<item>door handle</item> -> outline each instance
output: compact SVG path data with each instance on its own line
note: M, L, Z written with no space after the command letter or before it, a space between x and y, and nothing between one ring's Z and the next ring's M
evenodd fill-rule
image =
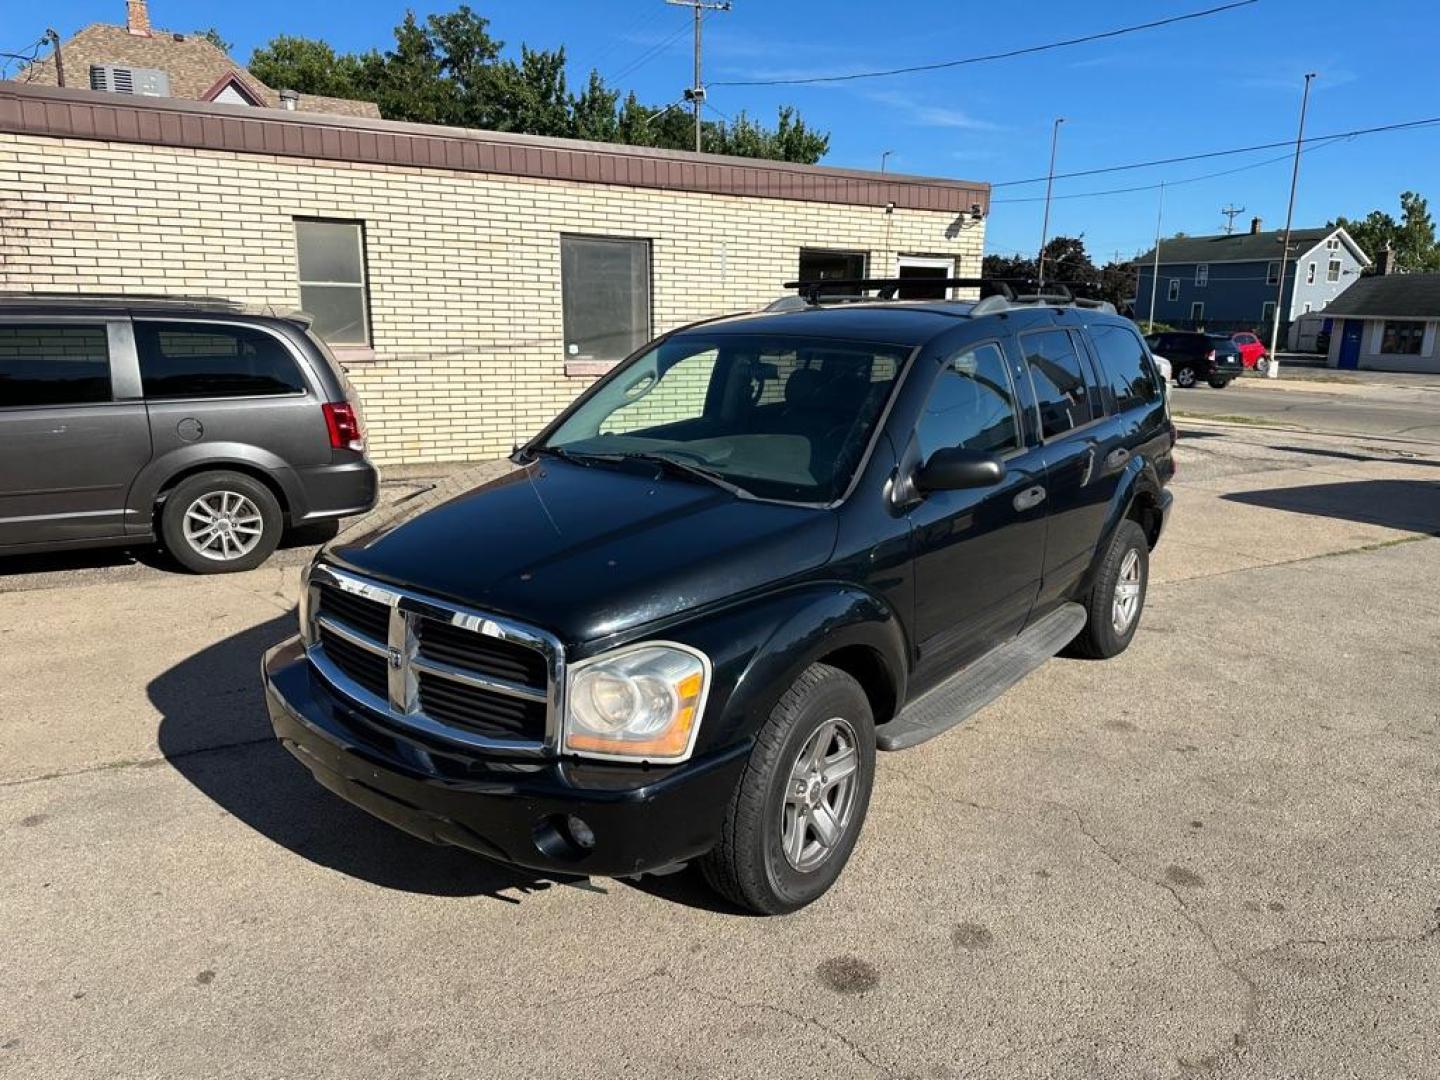
M1040 505L1046 497L1047 493L1045 487L1036 485L1019 493L1013 498L1013 506L1018 511L1025 511Z
M1109 453L1105 459L1106 469L1117 469L1125 465L1131 456L1131 452L1125 448L1118 448Z

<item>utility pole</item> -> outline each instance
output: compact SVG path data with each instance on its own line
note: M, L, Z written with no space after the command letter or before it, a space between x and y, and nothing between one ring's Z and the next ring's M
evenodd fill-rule
M1304 77L1304 85L1294 157L1285 229L1283 235L1279 278L1270 338L1268 377L1274 379L1279 378L1278 337L1282 302L1284 297L1286 264L1290 252L1293 212L1296 194L1310 86L1317 73L1307 73Z
M1158 284L1158 274L1160 263L1160 250L1165 184L1162 180L1159 190L1159 204L1157 210L1157 219L1155 235L1154 258L1152 273L1152 286L1147 333L1153 333L1156 300Z
M1227 218L1227 223L1224 229L1225 235L1231 235L1234 231L1234 218L1237 216L1246 212L1246 207L1235 208L1232 204L1222 208L1221 213Z
M1059 129L1065 118L1057 117L1053 124L1049 167L1044 208L1041 243L1037 263L1037 291L1042 292L1045 278L1045 251L1048 241L1048 227L1057 149Z
M702 126L701 111L706 97L701 75L702 16L705 11L730 11L731 1L711 2L704 0L664 0L668 5L689 7L693 10L694 26L693 51L694 57L694 74L692 86L684 91L684 97L691 102L694 117L695 149L697 153L702 151Z
M66 86L60 37L55 29L49 27L46 31L44 36L52 42L57 76L57 85L62 88Z

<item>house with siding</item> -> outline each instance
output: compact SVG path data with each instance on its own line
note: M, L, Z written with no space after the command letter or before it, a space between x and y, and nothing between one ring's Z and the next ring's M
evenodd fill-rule
M373 454L381 464L476 459L508 453L617 362L658 333L701 318L762 307L782 294L785 281L861 275L915 277L918 290L935 290L929 275L978 277L991 189L983 183L396 122L362 117L0 82L0 291L195 294L307 311L363 397Z
M158 29L151 24L147 0L127 0L125 25L99 23L88 25L61 43L55 52L21 70L15 80L29 85L81 87L117 94L217 102L248 107L281 107L300 111L377 118L381 115L373 102L307 94L266 86L206 36Z
M1328 313L1333 324L1328 352L1328 366L1346 369L1364 368L1377 370L1440 373L1440 273L1381 273L1363 278L1330 306ZM1391 261L1382 255L1381 266L1387 269Z
M1288 341L1288 327L1304 314L1323 311L1357 280L1371 261L1342 227L1291 229L1290 254L1284 265L1284 289L1280 292L1283 230L1262 231L1259 217L1252 219L1249 232L1164 240L1159 245L1158 286L1154 288L1154 320L1177 327L1215 331L1254 330L1268 341L1278 293L1281 307L1281 341ZM1148 320L1157 261L1154 249L1137 258L1138 284L1134 308L1138 319Z

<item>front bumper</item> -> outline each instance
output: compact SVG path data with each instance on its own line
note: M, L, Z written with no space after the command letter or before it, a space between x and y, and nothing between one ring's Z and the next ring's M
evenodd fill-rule
M328 789L374 816L430 842L464 848L491 859L548 873L621 876L659 869L705 853L718 841L723 815L749 755L748 743L713 756L662 769L599 764L593 762L486 759L397 730L340 696L314 672L297 637L269 651L262 662L267 706L273 727L282 744ZM580 846L566 820L574 815L594 834L591 848Z

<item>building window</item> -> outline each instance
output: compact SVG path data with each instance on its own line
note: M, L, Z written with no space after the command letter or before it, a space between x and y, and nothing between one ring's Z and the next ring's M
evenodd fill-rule
M866 277L867 253L859 251L827 250L821 249L800 249L798 281L824 281L838 279L857 279ZM834 288L831 295L860 295L861 289L856 286Z
M561 238L561 285L565 354L569 360L611 362L623 359L651 338L651 253L649 240L565 236Z
M1266 325L1271 325L1273 322L1276 305L1274 301L1265 301L1262 305L1262 312L1261 316L1262 322Z
M1272 261L1268 263L1266 282L1271 285L1278 284L1280 279L1280 263Z
M1180 290L1180 280L1173 278L1169 279L1167 297L1168 302L1178 301Z
M1203 322L1204 316L1204 303L1200 301L1196 301L1191 303L1190 316L1191 322L1199 323Z
M314 318L312 330L329 345L364 346L370 344L368 287L366 274L363 225L359 222L296 218L295 223L301 307Z
M109 402L112 396L107 334L105 327L68 324L47 325L27 324L0 326L0 409L46 406L65 406ZM57 431L65 432L62 424Z
M1303 314L1309 314L1312 310L1312 302L1306 301L1303 306Z
M1396 321L1386 320L1383 325L1380 353L1392 355L1419 355L1421 351L1425 324L1419 321Z
M1209 265L1204 263L1196 265L1194 282L1197 287L1206 287L1208 283Z
M1338 250L1340 243L1338 237L1332 237L1327 240L1325 245L1327 250Z
M1328 261L1327 270L1327 277L1326 279L1328 283L1336 283L1340 280L1342 263L1337 259L1332 259Z
M1317 264L1313 261L1308 263L1306 275L1306 285L1312 285L1316 282Z

